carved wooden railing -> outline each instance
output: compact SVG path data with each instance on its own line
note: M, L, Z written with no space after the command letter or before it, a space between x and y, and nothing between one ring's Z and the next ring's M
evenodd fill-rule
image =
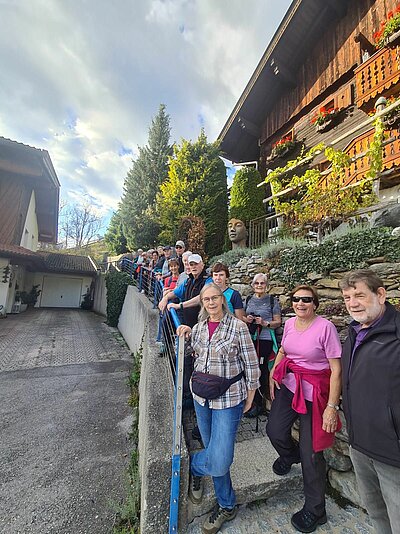
M356 87L356 103L358 107L372 107L371 99L383 93L400 82L400 45L398 37L396 41L380 50L355 69Z
M353 184L363 179L370 168L370 161L367 153L374 134L373 128L354 139L344 150L353 160L349 166L345 169L345 173L341 185L344 187ZM400 126L396 126L386 132L387 136L383 149L383 171L387 170L396 166L400 166ZM330 174L326 174L319 184L323 187L332 179Z

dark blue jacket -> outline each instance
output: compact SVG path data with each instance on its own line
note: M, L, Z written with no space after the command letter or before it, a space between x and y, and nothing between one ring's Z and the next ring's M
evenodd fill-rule
M400 467L400 313L390 304L386 302L386 310L380 322L368 332L361 344L356 349L352 359L351 356L357 333L349 326L349 335L345 342L342 355L343 396L343 407L347 423L350 443L353 448L383 463Z

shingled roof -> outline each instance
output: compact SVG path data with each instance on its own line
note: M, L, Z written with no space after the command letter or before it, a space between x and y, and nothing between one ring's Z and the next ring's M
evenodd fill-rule
M80 256L41 251L37 253L43 260L46 271L67 273L84 274L94 274L97 272L97 268L93 260L87 256Z

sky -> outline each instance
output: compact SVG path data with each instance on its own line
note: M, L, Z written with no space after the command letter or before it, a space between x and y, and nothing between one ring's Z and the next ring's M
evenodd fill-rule
M61 185L61 198L68 203L90 201L105 218L105 225L120 200L125 176L138 152L138 147L146 144L151 120L157 113L160 103L164 103L171 118L172 141L180 142L182 138L196 140L202 126L211 142L218 136L291 2L285 0L0 0L0 136L48 150Z

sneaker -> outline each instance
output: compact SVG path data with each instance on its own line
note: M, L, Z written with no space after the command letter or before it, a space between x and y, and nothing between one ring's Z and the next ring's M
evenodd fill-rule
M318 516L309 511L303 509L293 515L291 519L291 523L296 530L303 533L310 533L315 531L318 525L324 525L327 521L327 517L325 512L322 516Z
M203 478L199 476L192 475L190 476L189 487L189 498L193 504L198 504L202 501L203 491Z
M233 520L236 516L237 512L237 508L230 509L222 508L217 504L213 510L210 515L206 520L202 527L203 534L214 534L218 532L223 524L228 521Z
M289 462L289 463L282 457L278 457L275 461L272 466L273 472L278 475L281 476L285 475L289 473L293 464L294 463L298 463L301 461L295 462Z

